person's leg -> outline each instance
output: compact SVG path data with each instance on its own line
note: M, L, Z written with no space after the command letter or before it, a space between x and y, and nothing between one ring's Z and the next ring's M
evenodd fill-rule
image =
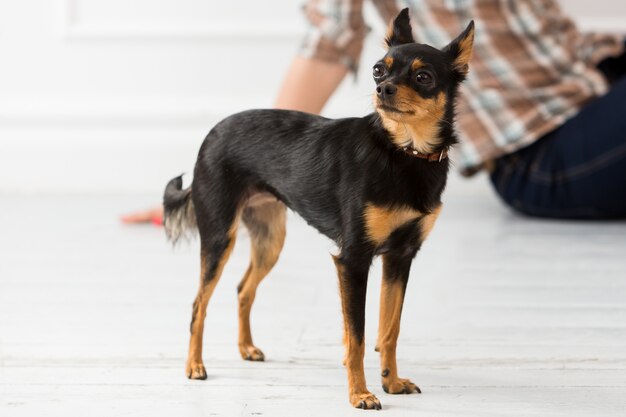
M606 95L590 103L575 117L531 146L497 160L496 168L491 177L496 190L506 203L526 214L543 217L593 219L612 218L626 218L626 79L623 79Z

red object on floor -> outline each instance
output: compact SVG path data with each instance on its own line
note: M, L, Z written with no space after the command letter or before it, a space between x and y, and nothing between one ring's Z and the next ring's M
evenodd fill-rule
M152 217L151 221L154 225L158 226L162 226L163 224L163 220L162 216L155 216L153 217Z

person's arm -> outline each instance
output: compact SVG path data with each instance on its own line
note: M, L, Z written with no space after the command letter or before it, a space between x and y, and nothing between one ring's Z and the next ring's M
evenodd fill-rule
M275 108L297 110L318 114L349 71L356 73L365 36L367 30L362 13L363 0L309 0L302 11L309 23L309 28L298 54L292 62L280 89L275 102Z
M297 110L310 113L319 114L326 103L348 72L348 68L342 64L333 62L328 62L312 58L305 58L297 56L292 62L280 88L274 104L275 108L282 109Z

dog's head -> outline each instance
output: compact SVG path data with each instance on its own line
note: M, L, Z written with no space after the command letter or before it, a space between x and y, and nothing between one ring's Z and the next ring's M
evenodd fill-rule
M388 48L386 55L373 66L373 76L376 83L376 93L374 97L374 105L385 127L390 133L395 143L400 146L410 146L424 153L433 152L442 142L442 129L451 128L453 116L454 101L459 84L464 80L468 72L474 37L474 25L473 20L459 36L441 50L422 44L415 43L409 18L408 9L404 8L391 24L386 41Z

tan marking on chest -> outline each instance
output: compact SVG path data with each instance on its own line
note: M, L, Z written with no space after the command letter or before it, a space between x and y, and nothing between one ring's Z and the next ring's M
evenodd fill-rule
M403 225L422 216L422 213L409 207L388 207L378 206L371 204L367 204L364 213L365 224L367 234L371 241L377 244L381 244L397 229Z
M438 207L429 214L426 215L421 221L421 238L423 242L426 239L430 233L436 221L440 214L443 205L439 205Z

